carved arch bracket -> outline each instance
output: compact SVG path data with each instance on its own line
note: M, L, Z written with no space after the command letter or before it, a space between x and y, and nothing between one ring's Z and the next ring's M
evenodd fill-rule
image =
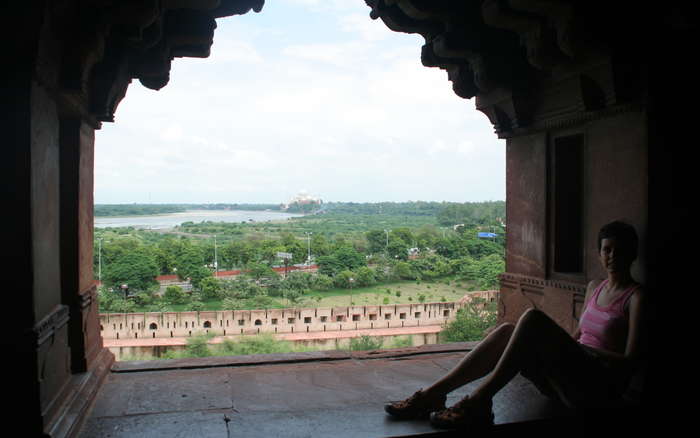
M146 87L157 90L168 84L172 59L179 57L209 57L217 18L246 13L251 10L259 12L264 4L264 0L124 0L117 2L96 1L92 2L72 2L70 8L53 7L54 21L62 24L54 30L63 43L62 65L58 87L60 92L75 102L72 106L83 106L97 121L113 121L116 109L132 80L137 79Z

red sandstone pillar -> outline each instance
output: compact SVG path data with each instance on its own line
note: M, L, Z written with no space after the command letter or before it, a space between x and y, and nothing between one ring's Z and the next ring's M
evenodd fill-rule
M93 273L93 218L94 128L78 118L62 118L60 124L61 175L61 280L63 301L70 309L69 342L71 349L72 372L77 373L89 370L96 360L103 347L100 331L96 289Z

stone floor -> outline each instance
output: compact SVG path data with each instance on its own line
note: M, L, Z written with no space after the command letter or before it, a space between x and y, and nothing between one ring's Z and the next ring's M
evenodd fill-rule
M169 437L225 438L238 437L379 437L429 434L435 430L425 421L395 421L384 413L383 406L387 401L401 399L426 386L449 370L471 347L466 344L450 347L434 346L382 353L316 352L312 354L282 355L261 355L245 358L218 358L191 360L117 363L101 389L79 438L106 437ZM569 415L563 407L545 398L525 379L517 377L494 398L495 421L497 425ZM449 394L448 404L455 402L470 391L476 382Z

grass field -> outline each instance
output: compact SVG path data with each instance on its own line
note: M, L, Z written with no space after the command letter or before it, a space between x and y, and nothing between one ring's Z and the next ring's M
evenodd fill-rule
M424 298L424 302L448 302L455 301L461 298L468 292L474 290L471 283L449 279L442 279L431 282L423 281L404 281L361 288L355 288L351 291L347 289L334 289L327 291L313 291L303 297L308 304L304 307L328 307L354 305L385 305L419 303L421 294Z
M474 286L471 282L449 278L444 278L431 281L401 281L366 287L350 289L333 289L326 291L314 290L307 294L296 304L290 304L283 298L275 299L281 307L332 307L354 305L360 306L369 305L386 305L420 303L422 295L425 303L434 302L451 302L459 300L467 293L474 290ZM222 310L222 300L204 301L205 306L204 310ZM188 304L170 305L170 311L180 312L189 310ZM141 312L145 309L135 309L134 312Z

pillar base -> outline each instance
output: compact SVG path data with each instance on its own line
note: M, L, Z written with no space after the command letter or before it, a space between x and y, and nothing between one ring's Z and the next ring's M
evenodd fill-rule
M56 415L44 429L44 436L53 438L76 437L79 433L88 416L99 389L109 373L115 357L107 348L102 348L91 365L88 371L72 375L71 379L66 385L63 391L63 400Z

